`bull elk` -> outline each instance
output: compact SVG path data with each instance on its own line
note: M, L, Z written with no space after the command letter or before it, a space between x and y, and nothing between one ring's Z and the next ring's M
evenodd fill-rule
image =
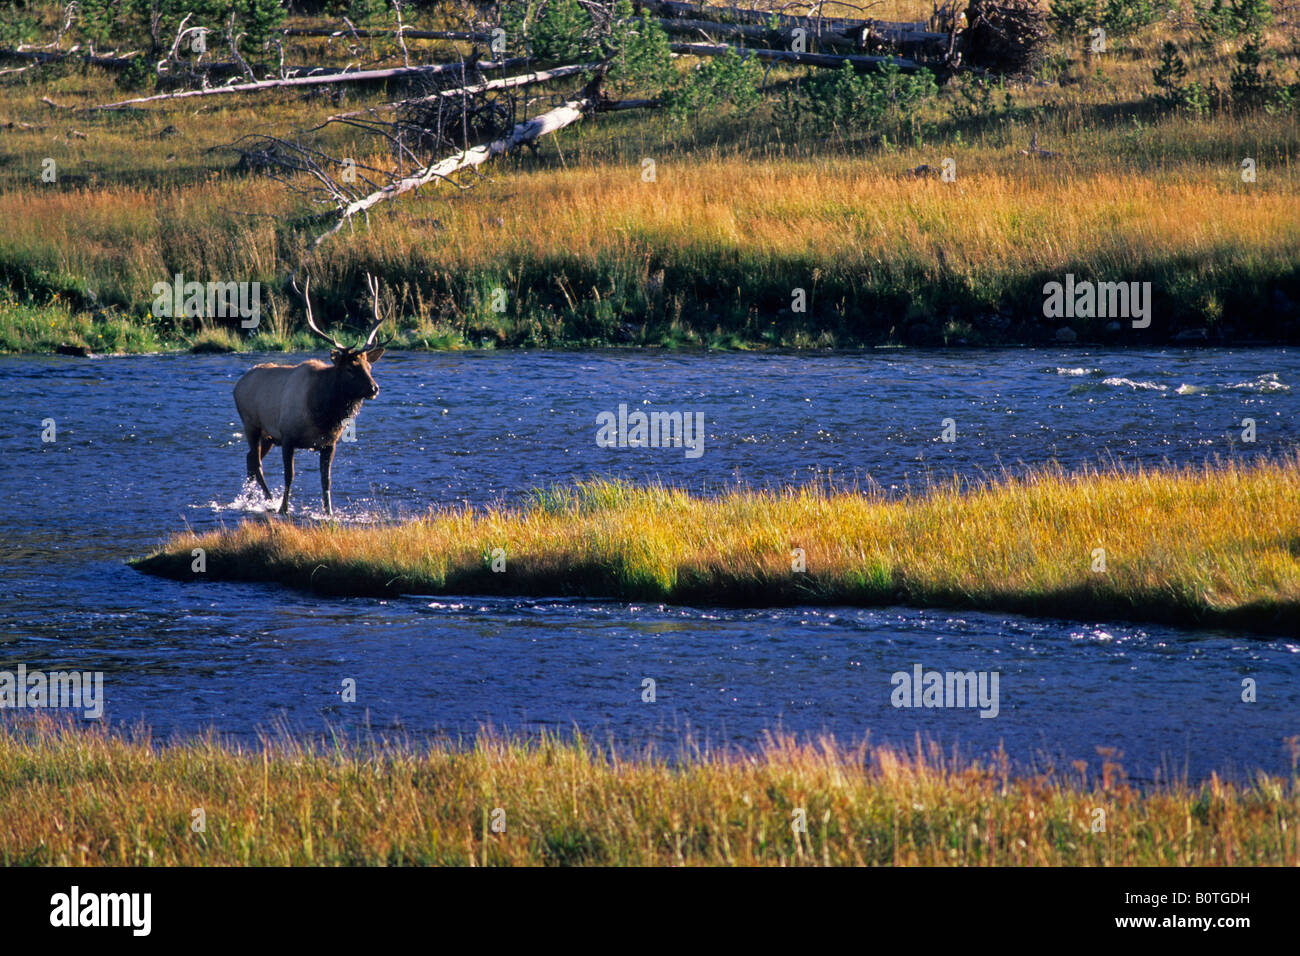
M371 292L375 322L360 348L346 347L315 324L309 298L310 280L301 291L293 279L292 286L304 303L309 329L331 344L331 364L314 358L295 365L259 364L244 374L234 388L234 398L250 449L247 456L248 479L255 480L268 499L272 497L262 471L262 459L273 445L281 445L285 472L285 489L279 513L287 515L294 472L293 454L299 448L319 450L322 496L325 514L332 514L331 489L331 468L335 447L349 420L358 413L364 400L377 397L379 390L371 374L371 366L383 356L385 343L375 343L382 320L379 312L379 282L367 274L367 284Z

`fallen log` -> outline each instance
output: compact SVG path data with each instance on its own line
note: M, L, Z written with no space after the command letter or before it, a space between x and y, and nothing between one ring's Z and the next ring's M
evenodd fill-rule
M817 34L809 33L806 38L820 48L847 51L864 51L876 45L890 46L900 53L927 53L942 55L948 46L950 38L946 34L902 31L891 34L883 34L873 25L864 25L861 31L852 36L828 31ZM710 37L731 38L769 44L774 47L788 45L793 39L792 28L773 31L764 26L741 24L727 24L691 19L665 19L658 21L665 33L678 36L701 34Z
M799 65L829 68L840 68L847 63L860 71L876 70L886 65L895 65L903 72L914 72L932 68L923 63L908 58L872 55L838 55L814 53L797 53L793 51L731 46L723 44L685 43L671 43L671 52L704 57L723 56L730 52L746 56L753 56L766 62L783 62Z
M764 26L740 24L725 24L702 20L661 18L658 22L664 32L673 35L687 35L704 34L710 38L717 37L742 39L767 43L788 41L791 35L786 31L773 31ZM844 49L857 49L856 40L837 34L827 33L814 38L819 45Z
M925 30L920 23L873 20L850 20L779 15L777 33L785 39L793 29L805 29L820 45L848 50L863 50L871 41L919 48L945 46L950 39L947 33ZM774 39L770 26L770 18L752 11L737 11L748 16L747 22L725 23L715 20L719 14L738 12L733 9L681 3L645 3L644 8L665 8L656 21L666 33L681 35L700 32L712 35L766 41ZM371 29L285 28L284 35L338 37L354 35L360 38L395 38L399 33L405 38L455 40L469 42L491 42L492 33L483 32Z
M731 24L702 20L679 18L658 18L657 22L665 32L674 35L691 35L699 33L713 36L752 40L763 42L788 40L788 31L779 31L775 34L764 25ZM491 40L491 34L447 31L422 31L404 30L401 34L408 38L442 39L485 42ZM815 37L819 44L847 50L860 50L859 41L847 36L827 31ZM337 37L350 35L350 31L307 28L285 30L286 35L325 36ZM391 29L358 29L354 34L363 38L395 38L399 31ZM936 34L941 39L947 39L941 34Z
M429 183L447 179L461 171L481 165L496 156L504 154L526 143L575 123L597 105L599 98L589 95L565 103L532 119L517 124L508 135L489 144L462 151L418 171L353 202L343 209L333 226L314 240L309 251L313 251L326 239L337 232L357 214L366 212L379 203L417 189Z
M333 115L326 122L363 115L374 111L434 102L443 99L477 95L491 91L535 85L597 69L599 64L594 62L560 67L549 70L490 80L477 84L439 91L430 95Z
M363 28L354 30L321 28L291 27L282 29L281 34L285 36L306 37L328 37L332 38L354 35L363 39L394 37L400 32L402 36L408 39L428 39L473 42L491 42L492 34L487 32L441 31L419 30L405 27L400 30L372 29Z
M480 61L476 64L459 63L358 71L312 76L268 80L195 90L190 90L142 97L84 108L87 112L124 109L147 103L188 98L260 91L279 88L316 86L343 83L370 82L407 77L430 76L464 71L471 68L483 71L498 69L510 69L527 62L525 57L493 62Z
M160 63L158 75L160 80L185 80L199 74L206 76L210 81L237 75L245 75L243 65L234 61L214 61L203 63L188 64L183 61L176 63L164 62ZM276 69L283 70L285 77L308 75L334 75L346 72L346 68L338 67L298 65L285 65Z
M642 10L666 19L694 19L715 21L724 16L741 24L769 25L775 16L777 25L782 29L805 28L815 37L826 33L845 34L869 24L877 35L892 40L912 39L918 41L936 42L946 40L948 34L927 30L925 21L888 21L871 18L850 18L790 15L733 7L724 7L684 2L680 0L643 0L638 5Z
M75 47L68 50L58 52L12 49L0 49L0 60L10 58L27 61L32 66L59 62L70 59L107 69L126 69L144 55L142 51L134 51L121 55L105 54L101 55L84 52ZM229 61L211 61L206 63L180 64L187 72L215 77L234 75L242 72L241 64ZM320 71L318 75L344 72L337 69L301 66L285 66L285 70L292 73L302 73L312 70ZM160 78L165 79L175 76L175 72L166 60L159 64L158 74Z
M139 57L143 55L141 51L133 51L124 55L97 55L73 46L70 50L55 52L14 49L0 49L0 59L8 58L22 60L37 64L58 62L68 59L75 59L92 65L114 69L124 69L132 64Z

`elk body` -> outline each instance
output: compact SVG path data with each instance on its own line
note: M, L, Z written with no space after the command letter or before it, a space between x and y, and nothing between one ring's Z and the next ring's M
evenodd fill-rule
M262 471L262 459L274 444L282 448L286 484L279 513L287 515L294 472L293 455L297 449L312 449L320 452L322 500L326 514L332 514L331 489L331 466L336 444L348 423L359 411L364 400L375 398L380 391L371 374L371 366L384 354L384 346L375 342L379 327L378 282L366 276L374 300L375 322L362 346L350 349L322 331L314 321L308 296L309 281L301 295L306 307L309 328L332 345L329 363L314 358L295 365L259 364L244 374L234 388L234 398L249 446L247 461L248 478L256 481L268 499L272 497Z

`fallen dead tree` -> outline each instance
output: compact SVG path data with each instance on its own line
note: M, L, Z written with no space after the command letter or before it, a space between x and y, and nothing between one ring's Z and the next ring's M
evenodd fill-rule
M468 31L440 31L420 30L404 27L400 30L357 28L359 29L342 29L291 27L282 29L281 35L295 37L320 37L339 38L347 36L353 36L366 39L395 37L399 34L406 39L426 39L471 42L491 42L492 33Z
M396 167L386 172L346 159L332 157L316 147L271 136L248 136L229 146L241 154L240 168L265 170L294 190L312 197L315 202L336 206L335 221L309 244L303 255L303 263L323 242L375 206L427 186L445 182L461 190L470 186L457 180L457 176L566 127L593 113L648 108L660 105L657 99L611 101L602 90L608 63L579 64L447 90L393 104L400 112L394 119L357 118L357 114L341 114L326 121L344 123L388 142L397 156ZM485 92L551 80L589 70L595 74L581 90L540 115L517 121L513 117L518 104L508 95L504 105L481 100ZM295 180L302 173L315 180L315 186L303 186ZM474 142L477 138L483 145L454 148L458 142ZM351 171L340 177L337 170Z
M680 3L647 3L642 5L647 11L665 14L653 19L666 33L677 36L702 34L706 36L756 41L775 45L790 43L792 30L803 29L820 47L859 52L882 46L890 46L902 52L942 52L952 41L949 33L927 30L920 23L873 20L851 20L801 17L782 15L777 17L778 29L771 29L771 19L750 11L738 11L747 15L745 22L720 22L715 18L720 14L736 12L732 9ZM493 34L486 32L447 31L422 31L404 28L398 29L364 29L286 28L283 33L290 36L342 37L395 39L399 36L406 38L453 40L467 42L490 42Z
M674 43L669 46L674 53L704 57L724 56L730 53L754 57L765 62L781 62L790 64L837 69L848 63L860 71L876 70L886 65L893 65L903 72L914 72L932 68L924 63L906 58L875 55L838 55L747 47L743 48L724 44L688 43Z
M634 108L654 105L654 101L639 101L627 106L605 101L599 92L599 77L581 96L530 119L516 124L509 134L490 143L461 151L408 175L348 204L340 213L335 223L312 242L309 254L328 238L339 231L358 214L363 214L382 202L416 190L425 185L451 180L456 174L479 166L496 157L571 125L595 110Z
M788 31L772 31L765 26L744 24L727 24L695 19L676 19L664 18L657 21L664 32L673 35L690 35L703 34L710 38L719 37L749 40L767 43L789 42L790 38ZM858 50L858 43L853 38L828 32L817 36L815 40L820 46L851 50Z
M268 80L146 96L85 108L88 112L125 109L148 103L199 97L254 92L280 88L306 87L350 83L362 83L404 78L429 77L444 74L464 73L468 68L483 71L512 69L526 62L526 58L514 58L493 62L481 61L475 64L456 63L346 72L322 75Z
M0 49L0 59L14 59L39 64L45 64L73 60L92 65L112 69L124 69L132 65L144 54L140 51L132 51L123 55L109 54L96 54L88 50L82 50L78 45L67 50L56 52L20 49Z
M947 39L947 33L928 31L923 21L888 21L865 17L857 18L802 16L733 7L724 7L666 0L644 0L638 5L642 10L665 19L688 19L717 21L724 16L738 24L767 26L774 21L781 30L802 28L819 37L827 33L845 35L868 24L879 36L899 40L909 37L914 40L928 39L937 42Z
M948 34L916 31L900 31L890 34L883 33L870 24L864 24L860 30L846 34L827 31L806 36L805 41L824 50L835 50L849 52L862 52L887 48L898 54L942 56L951 45L952 38ZM709 38L727 38L763 43L773 48L790 47L794 39L793 30L783 29L774 31L764 26L741 24L727 24L691 19L661 19L657 22L667 34L679 36L688 35L702 35Z
M122 54L96 54L73 47L67 50L55 52L49 51L17 49L0 49L0 60L13 59L27 62L32 65L41 65L72 61L111 70L125 70L138 63L145 54L141 51L133 51ZM204 75L211 78L244 74L244 65L233 61L212 61L204 63L186 64L182 72ZM313 70L315 75L337 74L345 72L340 68L294 66L281 66L286 73L303 74ZM176 61L162 60L153 69L161 79L168 79L177 67Z
M484 82L440 91L424 96L333 115L327 119L325 123L364 115L378 111L412 107L465 97L471 97L490 92L539 85L559 79L592 71L598 68L599 64L595 62L558 67L548 70L489 80Z

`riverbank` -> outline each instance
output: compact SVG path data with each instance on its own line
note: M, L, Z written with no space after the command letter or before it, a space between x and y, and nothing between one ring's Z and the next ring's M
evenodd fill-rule
M323 748L281 739L248 748L210 737L160 745L135 737L43 720L0 726L0 862L4 865L950 865L1116 866L1295 865L1300 862L1300 796L1295 777L1259 775L1249 784L1131 786L1119 765L1107 760L1097 775L1078 767L1012 777L1001 759L959 765L931 747L918 752L775 739L756 753L693 752L671 762L653 754L612 754L587 740L511 739L484 733L467 748L438 744L427 749L379 744Z
M723 109L684 119L661 110L600 114L544 140L537 154L506 158L460 189L428 189L390 204L324 244L312 258L312 289L319 317L337 327L361 326L370 309L364 275L379 277L394 347L429 349L628 346L738 348L831 348L1079 343L1146 346L1175 342L1236 344L1300 342L1300 130L1295 111L1238 107L1222 97L1197 110L1162 106L1151 80L1165 39L1177 41L1197 82L1225 88L1236 61L1236 42L1199 43L1195 26L1157 22L1116 43L1114 53L1085 60L1063 45L1036 76L981 88L958 78L920 105L906 127L847 125L828 130L781 98L804 74L787 66L772 69L766 97L750 112ZM242 162L230 143L244 132L310 130L339 109L336 97L277 92L158 104L130 112L62 113L49 106L86 107L122 97L112 72L52 65L0 88L0 220L0 352L302 349L314 344L285 280L305 246L330 223L319 207ZM156 286L180 276L186 282L259 283L259 321L155 315ZM1046 314L1046 284L1078 282L1151 284L1145 314ZM321 133L321 148L384 169L392 159L355 129L333 125ZM1280 22L1265 33L1276 74L1288 80L1300 66L1288 24ZM325 40L301 38L287 45L295 62L327 65L340 53ZM398 92L379 87L338 94L353 108L382 104ZM371 50L381 66L401 62L395 50ZM53 182L40 175L54 161Z
M649 186L624 167L509 172L475 190L476 203L445 204L439 242L416 232L401 218L374 218L370 230L324 255L319 292L328 315L364 314L363 268L383 281L396 349L635 346L737 348L835 348L892 345L939 346L1080 343L1131 346L1176 343L1232 345L1300 341L1300 191L1285 168L1282 183L1252 192L1211 168L1155 178L1137 168L1115 173L1042 168L1008 151L958 149L958 161L969 171L960 184L898 178L902 171L930 155L922 149L897 155L789 160L691 159ZM215 182L189 198L206 208L199 230L205 234L205 256L226 260L214 273L259 283L263 313L256 330L153 316L146 293L167 268L162 257L138 252L127 276L120 259L99 257L120 244L148 251L168 230L168 217L190 214L190 207L166 208L132 230L104 209L100 227L93 212L117 194L90 193L53 220L47 197L0 196L0 212L16 225L7 243L30 246L23 258L77 263L66 275L41 280L56 290L4 308L0 352L50 352L63 346L90 352L296 350L319 344L299 328L279 275L252 269L248 257L268 261L283 240L273 223L250 225L229 222L230 186ZM1048 318L1044 289L1051 283L1137 283L1145 315L1115 315L1098 305L1098 314ZM38 280L7 267L11 286L35 288ZM267 205L288 216L279 196L264 195ZM186 277L208 273L183 264L173 267ZM524 211L560 203L541 219ZM150 204L147 192L134 191L130 203ZM78 286L98 288L94 306ZM832 199L867 194L869 204Z
M417 518L374 526L287 522L269 516L213 533L176 535L154 553L131 562L139 570L176 579L269 581L333 595L452 594L558 595L702 605L898 605L973 609L1088 619L1121 619L1294 635L1300 614L1300 465L1295 458L1264 464L1070 474L1048 469L979 486L953 479L898 499L876 488L849 494L814 486L778 491L731 491L709 499L662 487L593 481L536 493L531 504L517 508L442 507ZM196 573L194 548L203 550L203 571Z

